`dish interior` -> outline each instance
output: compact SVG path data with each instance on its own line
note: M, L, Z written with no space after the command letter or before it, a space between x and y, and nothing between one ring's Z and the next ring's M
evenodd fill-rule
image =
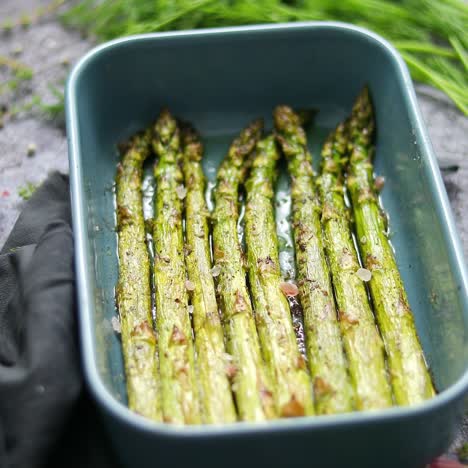
M119 336L113 331L111 319L116 315L114 296L118 273L113 185L118 155L116 144L153 121L164 105L179 117L192 122L200 132L205 145L204 166L208 180L214 181L217 166L237 132L253 118L264 117L266 129L271 129L271 113L275 105L283 103L302 108L320 109L309 132L309 142L316 167L323 138L349 113L353 101L362 86L369 84L376 112L377 132L375 163L376 174L386 177L381 201L389 215L391 238L415 318L417 329L437 388L440 392L455 382L465 370L468 351L463 299L459 292L462 286L454 275L452 252L448 247L440 206L436 199L432 170L425 152L428 144L408 111L408 85L398 69L398 62L383 45L355 32L297 28L293 30L252 32L233 35L227 32L214 40L202 35L191 36L189 46L183 36L139 39L110 47L91 57L78 74L75 85L81 159L81 175L87 233L86 248L89 287L93 299L92 310L95 359L103 382L116 399L126 402L125 382ZM284 173L278 187L285 189L288 178Z

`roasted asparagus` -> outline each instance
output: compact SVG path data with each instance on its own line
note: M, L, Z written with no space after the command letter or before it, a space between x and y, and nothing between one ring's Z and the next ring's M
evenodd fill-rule
M421 346L419 342L406 292L397 266L392 247L387 236L386 224L379 205L378 194L374 183L372 157L373 152L372 141L374 126L374 117L368 89L365 87L355 102L349 122L350 136L349 150L350 154L347 183L351 198L358 244L365 267L369 274L369 286L379 327L383 338L387 355L390 378L397 405L408 405L420 402L433 396L435 392L426 364Z
M322 239L322 229L320 221L320 207L316 192L311 156L307 149L305 132L301 125L299 116L288 106L278 106L274 112L274 120L278 140L287 159L291 179L292 219L298 281L301 303L303 308L306 342L306 347L310 370L313 380L316 413L323 414L348 412L353 409L354 392L350 382L333 296L333 291Z
M221 164L217 177L217 185L214 193L215 207L213 214L213 236L215 267L217 278L217 290L221 305L228 351L232 359L231 368L232 387L234 392L240 419L251 421L261 421L276 416L270 380L262 356L250 298L246 282L243 251L238 238L237 224L239 216L239 185L245 177L247 166L247 161L261 135L262 125L261 121L256 121L241 132L231 145L227 155Z
M180 166L182 162L182 154L179 129L175 120L167 110L163 110L155 124L152 145L158 159L155 169L156 192L155 197L155 218L153 231L154 249L154 275L156 306L156 321L159 340L159 353L162 396L162 408L164 421L179 424L195 424L201 422L194 359L194 352L191 323L188 308L187 280L184 259L183 228L182 224L183 204L178 193L178 187L183 186L183 176Z
M265 361L272 378L274 399L279 415L285 417L309 415L314 413L312 387L305 361L298 349L288 301L280 288L283 281L280 272L278 250L278 240L276 232L273 203L277 164L279 153L274 136L270 135L256 144L256 153L246 185L247 195L245 217L245 233L250 284L258 332Z
M143 164L150 153L150 131L134 136L117 169L116 186L119 274L118 285L116 289L116 296L119 313L129 407L138 413L154 420L161 420L161 399L160 401L156 338L153 328L151 308L150 261L145 239L145 228L141 195Z
M185 198L186 235L185 258L188 273L189 289L193 311L193 325L195 337L196 367L199 381L201 410L203 423L219 423L236 421L237 417L232 395L228 374L232 371L230 362L226 358L223 331L217 305L210 250L209 227L209 214L204 195L205 181L201 163L203 148L198 136L192 128L185 126L182 131L182 138L184 149L183 169L185 184L179 191L180 198Z
M349 371L356 397L356 408L359 410L384 408L392 405L392 396L387 377L383 342L377 329L375 319L368 298L366 287L362 280L356 273L360 267L358 256L352 236L349 211L345 204L343 179L343 169L346 165L347 151L347 139L346 124L342 123L330 134L322 149L321 175L318 184L322 207L322 223L324 234L324 241L331 271L341 330L349 367Z

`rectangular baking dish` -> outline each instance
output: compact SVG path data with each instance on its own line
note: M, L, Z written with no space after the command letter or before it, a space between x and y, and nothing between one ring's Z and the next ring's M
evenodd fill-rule
M105 44L88 53L75 67L68 82L66 102L81 344L87 382L100 408L118 456L127 467L297 467L301 466L419 468L445 450L453 437L463 411L463 403L468 384L468 324L467 281L464 262L443 183L417 105L413 86L405 65L393 48L378 36L357 27L336 23L300 23L154 34L126 38ZM205 169L211 181L231 138L253 117L263 116L270 127L272 107L280 103L320 109L311 138L311 149L316 156L324 137L350 110L353 100L364 83L369 84L374 100L377 123L376 172L387 178L382 200L390 216L390 226L397 259L415 316L418 331L439 395L419 406L394 408L384 411L272 421L266 424L239 423L222 427L176 427L149 421L127 410L120 341L109 323L115 314L114 289L118 275L113 194L112 189L118 155L115 144L150 123L165 105L177 115L194 122L206 143Z

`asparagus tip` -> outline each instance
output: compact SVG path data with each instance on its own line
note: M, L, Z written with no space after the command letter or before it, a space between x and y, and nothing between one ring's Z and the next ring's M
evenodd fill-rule
M327 136L322 149L322 160L321 164L322 172L332 172L337 174L341 174L342 168L346 166L349 158L348 157L346 149L347 143L347 121L343 122L340 122L335 129Z
M126 153L131 149L133 149L139 152L146 150L150 141L151 137L151 132L150 128L145 130L141 130L128 139L117 144L117 147L120 155L122 156Z
M179 123L181 130L181 136L182 142L184 149L184 153L186 158L191 161L197 162L201 161L203 152L203 146L200 140L199 134L192 125L188 122L184 121L180 121Z
M253 141L257 141L260 137L261 133L263 129L263 119L260 118L253 121L239 134L238 140L243 144L247 144Z
M263 119L256 119L243 129L240 134L233 142L229 150L229 157L232 163L236 164L244 162L245 156L249 155L252 151L260 137L263 129Z
M154 134L160 139L163 144L167 144L171 140L173 136L178 130L177 122L170 112L167 108L163 108L154 126Z
M372 111L372 106L369 89L367 85L365 85L356 99L352 109L352 114L365 116L367 117L371 115Z
M283 152L287 158L293 155L302 148L307 144L305 131L301 123L301 117L289 106L285 105L281 105L276 107L273 113L273 117L275 128L275 136L281 147Z
M275 127L278 132L284 132L291 133L292 129L300 125L301 123L300 117L296 114L290 106L284 105L280 105L275 108L273 114Z

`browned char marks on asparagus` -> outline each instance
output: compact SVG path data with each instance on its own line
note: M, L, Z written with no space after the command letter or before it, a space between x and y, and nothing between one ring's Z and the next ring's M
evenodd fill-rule
M293 326L289 304L281 289L283 280L280 273L278 247L273 204L275 178L279 153L274 136L270 135L257 143L256 152L249 177L246 184L247 198L245 217L245 231L250 282L257 326L264 358L272 379L274 398L279 416L286 417L310 415L314 413L312 386L304 360L299 351Z
M119 280L116 293L120 316L122 341L129 407L140 414L157 421L161 419L158 366L156 349L157 345L152 321L151 306L150 261L145 241L145 231L141 193L143 164L150 153L150 131L134 136L128 146L118 167L116 181L117 220L119 267Z
M345 349L348 360L349 370L356 396L356 408L360 410L386 408L392 405L391 389L388 382L383 343L376 326L376 322L369 302L365 284L357 273L360 267L358 255L353 241L348 209L345 203L343 180L343 169L347 161L347 137L346 126L343 122L329 136L323 147L322 153L321 174L318 184L322 205L322 223L324 234L324 241L333 280L333 284L339 315L340 325Z
M184 257L183 229L182 224L183 204L176 189L183 184L183 176L180 166L182 159L179 129L175 120L167 110L163 110L155 124L153 138L153 148L158 158L155 168L156 191L155 198L155 219L153 232L154 246L154 274L156 309L162 395L162 408L164 421L179 424L195 424L201 422L195 369L191 322L188 310L188 298L186 286L186 274Z
M183 168L186 194L184 198L185 203L186 233L185 259L190 283L189 292L193 309L193 323L195 338L197 376L199 381L201 414L204 423L223 423L236 421L237 417L230 386L229 377L234 369L226 356L223 331L217 305L211 258L209 232L209 215L204 195L205 179L201 163L203 148L198 136L192 128L185 126L182 131L182 136L184 151Z
M278 106L274 112L274 120L278 140L287 159L289 172L291 177L292 217L300 298L303 308L307 354L314 386L315 406L317 414L339 413L351 411L353 407L354 394L350 381L337 318L330 275L323 244L319 202L316 193L311 156L307 149L305 132L301 125L299 116L288 106Z
M433 396L435 392L425 361L416 331L413 317L403 283L397 266L392 247L387 236L386 224L378 202L378 197L374 182L372 158L373 151L372 140L374 129L374 117L368 89L365 87L355 102L349 122L350 140L349 148L350 154L347 184L351 197L358 243L365 267L371 274L369 285L377 321L385 344L392 386L396 402L400 405L408 405L420 402Z
M247 288L243 252L238 238L237 225L239 214L239 185L245 176L247 166L246 160L252 152L261 135L262 125L261 121L256 121L241 132L231 145L227 155L219 168L214 196L215 200L213 236L215 264L219 271L217 290L222 310L228 352L232 357L232 371L233 387L240 419L248 421L261 421L276 416L271 387L262 357L249 293Z

